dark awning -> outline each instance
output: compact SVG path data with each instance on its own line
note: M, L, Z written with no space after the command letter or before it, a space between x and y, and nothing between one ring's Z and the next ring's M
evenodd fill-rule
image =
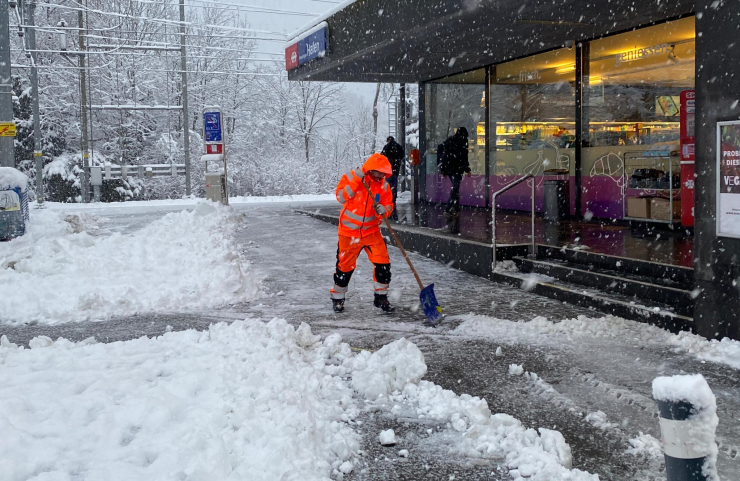
M666 0L660 1L612 0L358 0L326 19L329 25L329 50L326 56L303 65L289 72L289 80L360 82L415 82L428 80L560 47L568 40L591 39L690 14L694 12L695 0Z

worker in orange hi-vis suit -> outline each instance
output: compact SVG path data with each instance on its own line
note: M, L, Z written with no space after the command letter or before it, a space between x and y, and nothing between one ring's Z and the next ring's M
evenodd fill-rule
M364 250L375 267L373 276L375 283L374 305L387 313L392 313L394 309L388 300L387 294L391 277L391 267L386 244L379 227L383 218L391 215L393 208L392 190L385 179L392 175L391 164L385 156L376 153L370 156L362 167L342 176L336 190L336 198L343 206L339 219L337 260L333 287L331 291L334 312L343 312L346 292L360 252ZM363 180L369 187L378 204L376 209L364 185Z

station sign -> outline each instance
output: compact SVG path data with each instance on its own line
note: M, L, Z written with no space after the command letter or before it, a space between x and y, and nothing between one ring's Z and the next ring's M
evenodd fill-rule
M209 154L223 154L223 144L221 143L212 143L210 144L206 144L206 153Z
M285 50L286 70L291 70L297 67L320 57L325 56L328 46L328 25L323 22L290 45Z
M212 108L204 110L204 138L206 143L219 143L223 142L223 133L222 114L219 109Z

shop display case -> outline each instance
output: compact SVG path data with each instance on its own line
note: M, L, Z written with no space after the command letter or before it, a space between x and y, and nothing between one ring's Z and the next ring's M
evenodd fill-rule
M601 122L591 121L589 125L589 146L618 146L641 145L650 145L658 143L679 141L680 135L680 122L674 122Z
M681 217L680 190L680 158L676 150L668 150L651 149L643 151L626 152L624 156L623 183L623 218L627 220L636 220L646 222L655 222L673 224L679 222Z
M575 140L575 122L496 122L496 150L503 151L528 150L532 148L536 148L543 142L549 142L559 148L566 148L573 147Z

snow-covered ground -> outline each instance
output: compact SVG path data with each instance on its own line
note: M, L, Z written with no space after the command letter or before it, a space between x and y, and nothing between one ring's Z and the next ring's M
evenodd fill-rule
M194 197L189 198L123 202L99 203L69 203L45 202L44 205L47 209L67 211L86 210L96 210L109 211L113 209L136 209L158 207L193 207L204 199ZM335 196L331 194L302 194L300 195L270 196L242 196L230 197L229 201L231 205L301 202L328 201L335 201ZM38 211L36 202L31 202L30 206L33 213Z
M207 332L188 331L103 345L90 339L76 343L39 336L30 342L31 349L19 348L3 337L0 343L0 363L5 381L0 386L0 403L4 406L0 422L0 460L6 481L79 478L93 480L179 479L200 480L248 479L256 481L341 479L353 470L361 449L356 421L359 400L390 408L393 413L450 424L459 437L456 451L476 457L504 459L512 479L592 481L599 477L571 468L571 451L560 432L548 429L526 429L516 418L503 414L492 415L485 399L457 394L421 379L428 369L418 347L402 338L375 352L363 351L356 356L337 333L321 339L304 323L297 330L282 319L265 323L253 320L211 326Z
M464 321L455 332L461 335L477 337L491 337L500 338L506 333L513 338L521 338L525 336L541 337L556 342L559 337L571 340L590 338L639 339L641 344L671 347L677 352L686 353L700 360L723 364L736 369L740 369L740 342L726 338L721 340L708 340L704 337L686 332L675 334L654 326L609 315L601 317L580 316L572 319L556 320L549 320L545 317L537 317L528 322L515 323L487 316L467 315L458 317Z
M91 320L98 321L137 313L182 311L191 308L207 308L254 299L258 291L258 276L243 257L232 235L240 220L233 211L217 204L201 201L192 210L167 214L141 229L131 232L96 236L96 218L85 215L67 215L57 210L34 210L25 236L0 244L0 285L7 286L6 295L0 296L0 323L54 323Z
M657 376L701 371L717 395L720 476L735 471L739 441L735 411L739 403L733 377L740 366L740 342L710 341L688 334L675 335L657 328L607 315L578 316L587 311L487 281L411 254L423 278L435 280L438 298L450 315L438 329L422 327L417 311L418 289L396 249L390 249L393 266L392 299L400 309L394 317L378 315L372 305L371 266L362 258L353 279L345 315L333 315L327 298L336 250L336 228L292 213L286 204L224 208L210 204L167 206L143 202L79 212L77 205L34 211L28 236L0 246L0 282L23 287L0 299L0 312L12 305L7 297L28 301L25 312L38 316L39 326L5 325L0 358L0 394L0 462L10 467L8 479L245 479L380 479L397 466L419 464L405 479L422 479L429 460L452 466L442 479L474 461L497 480L595 480L597 471L603 480L659 480L663 469L659 430L648 384ZM38 337L24 350L11 346L43 333L51 337L132 339L108 328L118 322L59 324L62 320L103 319L134 312L159 312L163 315L126 318L122 321L147 325L151 337L113 343L77 342ZM184 317L203 319L202 331L164 332L167 318L177 330L189 327ZM138 305L116 305L122 285L132 289ZM380 433L394 428L395 448L380 447ZM234 286L230 294L205 288L198 297L192 293L210 284ZM85 305L86 293L97 290L104 303ZM266 272L259 300L241 303L257 295L258 272ZM350 350L348 343L371 350L359 353ZM96 267L116 275L92 275ZM63 292L71 301L51 302ZM236 319L233 325L206 325ZM368 440L380 450L371 455ZM21 262L6 263L9 254Z

